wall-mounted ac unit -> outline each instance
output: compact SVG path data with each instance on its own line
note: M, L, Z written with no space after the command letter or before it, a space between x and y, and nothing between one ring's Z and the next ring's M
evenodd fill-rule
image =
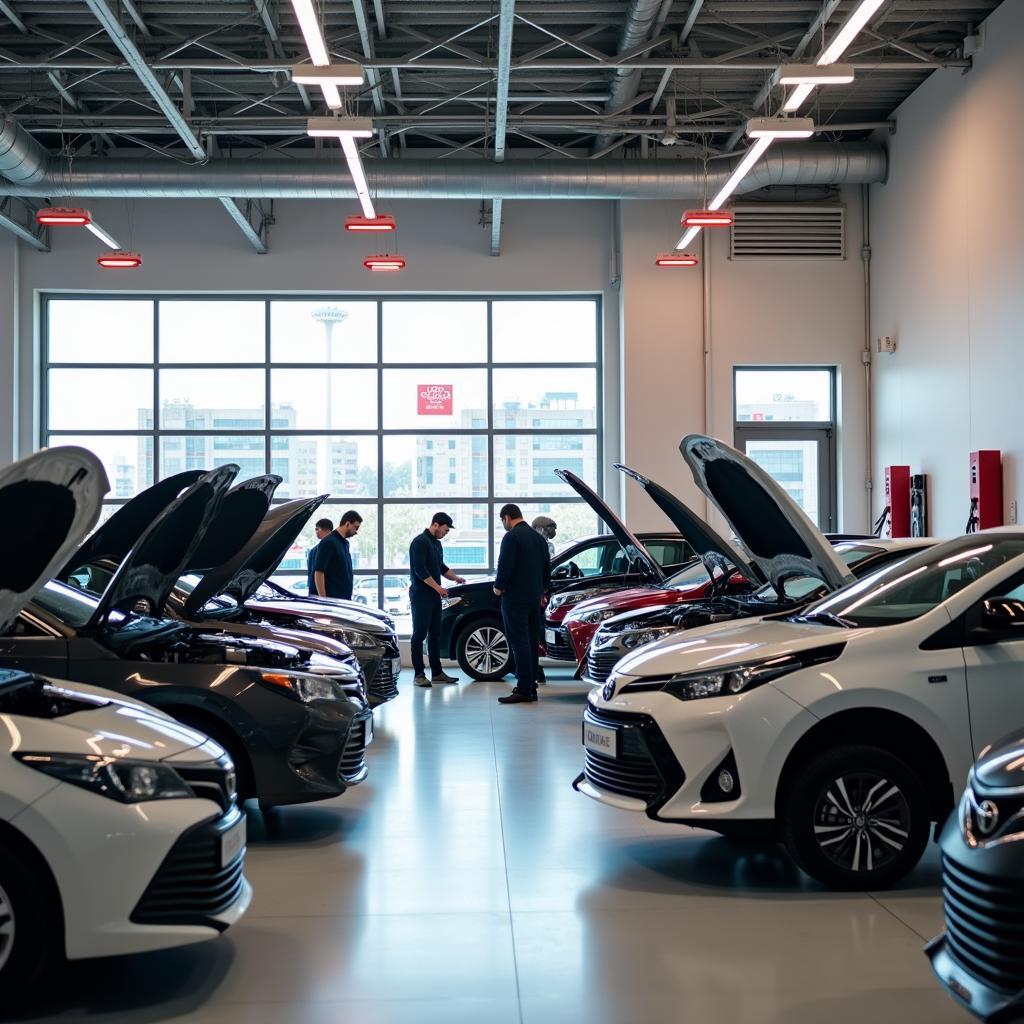
M845 207L838 205L787 205L765 203L733 207L735 217L731 232L731 259L755 259L840 260L845 258Z

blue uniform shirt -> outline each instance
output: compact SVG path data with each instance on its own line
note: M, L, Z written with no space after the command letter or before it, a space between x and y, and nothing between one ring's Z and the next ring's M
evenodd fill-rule
M325 577L325 588L326 596L351 600L354 584L354 573L348 539L341 537L336 530L320 541L316 549L313 564L313 572L323 572Z

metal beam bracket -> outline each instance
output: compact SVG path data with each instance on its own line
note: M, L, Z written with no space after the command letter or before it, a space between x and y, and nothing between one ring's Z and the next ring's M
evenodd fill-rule
M36 206L18 197L7 196L0 199L0 227L8 230L40 252L50 252L49 229L36 223Z
M268 202L257 199L246 199L243 206L238 200L228 197L223 197L219 200L258 254L265 254L269 251L268 246L269 228L275 221L273 210L273 199Z

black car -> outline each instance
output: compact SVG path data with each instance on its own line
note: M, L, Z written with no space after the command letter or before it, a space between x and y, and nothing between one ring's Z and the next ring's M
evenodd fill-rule
M325 497L296 499L271 509L270 503L281 477L267 474L238 483L224 496L216 515L159 614L193 623L218 623L243 633L248 625L257 637L265 626L331 639L352 649L364 673L371 707L396 697L400 664L398 643L393 626L385 616L337 602L308 600L282 595L267 581ZM194 470L163 480L130 500L94 533L58 577L94 593L102 592L116 568L147 526L197 475ZM289 633L282 639L297 640Z
M680 534L667 531L638 534L652 564L641 564L629 554L617 534L600 535L579 540L558 553L552 561L552 590L554 594L593 594L606 587L619 587L646 580L653 572L663 577L665 572L674 572L693 557ZM513 662L501 617L499 599L493 594L493 577L448 588L450 602L442 613L441 651L443 656L457 660L461 670L475 680L498 680L510 672Z
M157 516L130 550L99 597L54 579L30 593L18 592L22 553L11 547L8 572L13 571L16 614L1 618L11 623L0 640L0 666L97 685L144 701L213 737L227 749L238 769L240 794L256 796L264 807L336 796L366 776L365 745L372 736L372 715L363 697L363 677L353 656L325 637L317 647L335 646L344 654L342 660L279 638L269 628L262 639L215 626L198 627L155 616L199 545L238 469L227 465L199 477ZM0 510L5 520L32 536L23 546L57 544L70 533L69 516L60 514L70 503L70 489L28 490L11 486L0 489Z
M939 842L942 853L945 931L925 948L935 974L943 985L965 1007L987 1023L1024 1019L1024 733L1019 731L984 751L974 766L958 808L945 822Z

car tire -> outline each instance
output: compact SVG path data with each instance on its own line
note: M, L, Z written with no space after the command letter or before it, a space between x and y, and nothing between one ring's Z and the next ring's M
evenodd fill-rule
M511 671L513 660L511 651L502 622L488 619L473 623L461 631L456 643L456 657L461 670L476 681L493 681L503 678Z
M802 765L785 800L782 825L783 840L792 857L805 872L833 890L869 890L886 888L905 876L919 861L927 844L931 817L927 792L919 776L905 761L885 750L867 745L848 745L822 753Z
M51 888L36 869L11 849L0 847L0 990L16 1002L31 997L34 988L47 969L59 955L62 942L61 922Z

